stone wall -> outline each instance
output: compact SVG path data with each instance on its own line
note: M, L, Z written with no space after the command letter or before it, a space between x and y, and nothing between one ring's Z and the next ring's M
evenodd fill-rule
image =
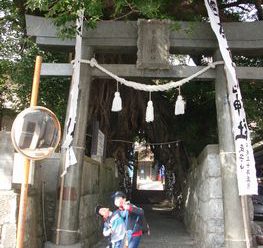
M17 219L19 208L19 190L14 189L12 190L0 190L0 248L15 248L16 237L17 227ZM29 188L27 206L27 212L25 228L24 247L31 248L41 247L42 242L43 238L42 213L42 204L40 194L38 191L30 186Z
M99 163L87 157L85 157L84 161L82 179L82 195L80 205L80 219L81 245L86 248L93 247L96 242L102 237L102 225L101 218L97 217L94 211L97 204L104 205L109 207L113 207L111 200L111 194L117 189L118 185L118 178L115 177L115 163L113 159L108 159L102 164Z
M11 128L14 120L17 114L15 111L9 108L2 108L0 111L2 111L2 113L0 115L0 131L4 130L7 131L11 131Z
M45 159L41 161L37 161L36 167L37 171L38 181L41 183L38 187L40 192L41 200L40 198L42 210L44 208L44 212L41 211L43 217L42 220L41 226L43 226L43 241L51 240L54 232L56 207L57 197L57 186L59 175L60 154L56 153L51 157Z
M24 241L24 247L31 248L41 247L42 243L46 236L43 227L46 226L48 236L53 224L55 208L57 181L59 162L59 154L55 154L50 158L32 163L31 170L32 175L30 178L30 183L28 193L27 215L26 222L26 231ZM19 204L19 197L23 171L23 159L13 159L18 156L15 154L10 135L10 132L0 131L0 205L0 248L15 248L17 225L17 220ZM13 166L15 162L17 166Z
M97 204L99 204L112 207L110 195L117 189L118 183L118 178L115 177L115 163L113 159L106 159L104 163L101 164L94 160L88 157L84 157L84 161L82 174L81 195L79 215L81 247L89 248L94 246L102 236L102 219L96 216L94 211ZM54 168L49 168L52 162L47 160L46 168L51 169L42 171L42 176L45 180L45 220L47 232L47 236L48 242L52 240L55 216L56 192L56 180L58 176L58 171ZM53 160L54 166L57 162ZM47 243L53 247L51 243Z
M31 248L41 247L43 242L52 240L52 236L54 232L54 224L56 208L57 194L57 183L59 176L59 168L60 154L53 154L52 157L32 163L32 168L28 196L26 227L25 240L24 247ZM102 227L101 219L95 216L94 209L97 204L103 204L112 208L111 195L118 187L118 179L116 176L116 167L113 159L107 159L101 164L85 156L83 166L80 209L80 229L82 246L86 248L91 247L101 238ZM14 159L14 151L10 136L10 132L0 131L0 177L1 181L0 188L0 248L15 248L15 244L17 228L17 218L19 205L20 183L22 180L23 159ZM18 164L14 168L14 161Z
M6 190L1 190L0 193L0 247L3 248L15 248L16 234L16 225L17 223L16 218L18 203L18 199L17 194L12 191Z
M185 207L184 220L186 226L197 242L197 248L220 248L224 247L224 232L223 209L222 190L221 173L218 152L218 145L207 145L199 156L195 165L194 163L187 179L186 188L184 194Z
M38 191L33 190L33 191L29 193L28 201L27 206L26 229L24 240L24 247L29 248L31 248L42 247L43 237L43 229L42 208L41 196Z
M0 131L0 192L0 248L15 248L16 230L16 218L18 203L18 196L12 189L13 155L14 151L11 140L10 133L5 131Z
M14 149L12 144L10 132L2 131L0 131L0 183L0 190L10 190L12 187L12 177L13 169L14 153Z

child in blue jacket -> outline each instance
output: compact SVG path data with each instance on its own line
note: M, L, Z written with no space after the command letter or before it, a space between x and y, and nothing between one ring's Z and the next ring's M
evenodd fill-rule
M123 219L120 214L119 210L117 210L113 212L108 209L110 208L106 208L101 206L97 206L95 211L97 212L95 213L103 217L104 221L103 234L106 237L110 237L111 243L111 247L114 248L123 248L124 244L124 238L126 234L126 230L125 223Z
M123 218L125 222L127 235L128 239L128 248L135 248L139 247L140 242L143 231L142 228L142 224L144 213L143 209L135 206L128 201L126 200L126 196L123 192L117 191L113 196L114 201L114 205L119 208L120 214Z

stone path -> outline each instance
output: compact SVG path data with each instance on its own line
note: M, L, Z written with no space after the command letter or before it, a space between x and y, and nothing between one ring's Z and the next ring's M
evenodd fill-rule
M194 241L186 231L184 225L175 218L170 210L165 208L145 206L144 208L146 215L147 220L150 225L151 229L151 236L144 235L140 244L140 248L195 248ZM106 246L105 240L95 246L95 248L105 248Z

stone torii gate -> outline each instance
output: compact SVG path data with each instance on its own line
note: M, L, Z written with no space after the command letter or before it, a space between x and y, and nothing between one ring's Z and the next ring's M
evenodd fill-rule
M214 70L210 70L195 79L205 81L211 81L215 83L219 143L223 193L225 233L225 246L229 248L246 247L246 238L241 202L238 192L233 136L229 135L232 131L227 91L227 84L222 64ZM80 174L84 153L85 139L88 108L86 104L89 100L89 90L93 78L107 78L106 74L86 64L81 64L80 71L80 89L81 93L79 99L76 126L73 141L73 145L78 161L77 166L71 167L65 177L64 187L68 189L76 195L76 201L64 201L61 214L63 218L60 224L60 230L78 230L78 219L80 188ZM83 36L81 59L91 59L97 53L118 53L135 54L137 50L138 32L137 22L132 21L126 22L100 21L95 29L85 30ZM180 22L181 29L170 32L169 39L170 47L169 51L173 54L183 54L213 56L215 61L222 60L219 50L217 40L208 23L194 23ZM223 25L230 49L234 55L253 56L263 55L263 32L254 32L258 30L263 30L263 22L256 22L252 23L227 23ZM168 78L177 80L188 77L203 68L202 66L174 66L169 69L160 70L144 69L138 69L135 64L102 64L103 67L121 77L132 79L141 78ZM56 29L49 20L40 17L26 16L27 34L36 38L36 43L44 47L58 47L65 50L74 48L75 40L60 40L56 34ZM41 76L72 76L72 64L49 64L43 63ZM250 80L257 81L263 81L263 68L249 67L236 67L239 82ZM61 231L58 245L72 245L80 248L78 232L65 232Z

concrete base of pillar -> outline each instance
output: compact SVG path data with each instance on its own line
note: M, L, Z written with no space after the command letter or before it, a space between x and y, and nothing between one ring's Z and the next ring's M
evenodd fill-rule
M44 246L44 248L81 248L81 244L79 243L71 245L56 245L50 242L46 242Z

